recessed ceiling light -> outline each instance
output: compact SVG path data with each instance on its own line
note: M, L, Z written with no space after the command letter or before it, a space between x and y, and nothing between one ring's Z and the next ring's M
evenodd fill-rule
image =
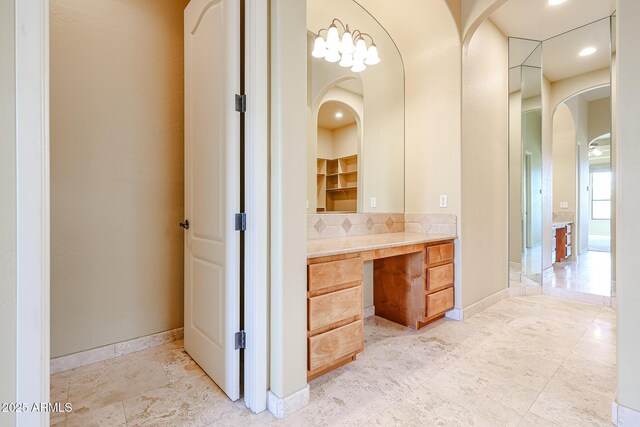
M565 2L567 0L549 0L548 3L549 5L554 6L558 5Z
M343 113L341 112L337 112L335 115L335 117L339 119L343 117Z
M587 56L591 55L597 51L598 50L594 47L586 47L588 48L584 48L579 54L581 56Z

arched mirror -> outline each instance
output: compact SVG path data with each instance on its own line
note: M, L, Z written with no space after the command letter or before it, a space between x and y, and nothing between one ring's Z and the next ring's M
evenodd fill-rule
M349 0L307 0L307 39L308 47L307 174L308 213L367 212L396 213L405 212L405 109L404 66L398 49L385 29L357 2ZM319 37L328 40L328 27L336 27L337 37L343 38L345 33L351 34L355 44L375 48L376 54L358 65L358 53L342 55L342 59L337 55L322 55L324 39L320 44L318 56L316 41Z

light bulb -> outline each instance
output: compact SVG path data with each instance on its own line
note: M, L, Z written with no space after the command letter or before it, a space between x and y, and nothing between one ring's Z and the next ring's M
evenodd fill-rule
M341 61L339 63L340 66L345 68L349 68L353 66L354 65L354 61L353 56L351 53L344 53L343 52Z
M602 154L601 150L600 150L597 148L596 148L592 150L592 154L597 157L601 156Z
M312 56L318 58L324 58L327 53L327 50L325 40L320 36L318 36L315 40L314 44L314 48L312 52Z
M339 33L337 28L334 23L329 27L327 36L326 45L327 49L331 49L330 50L335 48L337 50L340 46L340 42Z
M558 5L565 2L567 0L549 0L548 3L549 5L554 6Z
M363 60L361 59L356 59L352 68L351 69L352 72L358 73L363 71L367 68Z
M367 54L367 49L366 42L361 38L359 38L356 43L355 48L355 53L354 55L355 59L360 59L364 60L366 58Z
M586 47L588 48L584 48L581 52L580 50L579 56L587 56L591 55L597 51L598 50L594 47Z
M352 54L355 50L355 45L354 45L351 33L347 31L346 30L344 34L343 34L340 48L340 52L344 54Z
M331 47L327 49L327 52L325 58L326 61L333 63L340 61L341 57L340 55L337 47Z
M335 115L336 118L339 119L343 117L343 113L341 112L337 112Z
M375 44L372 44L368 49L365 61L364 60L365 64L370 65L375 65L381 62L380 57L379 57L377 48Z

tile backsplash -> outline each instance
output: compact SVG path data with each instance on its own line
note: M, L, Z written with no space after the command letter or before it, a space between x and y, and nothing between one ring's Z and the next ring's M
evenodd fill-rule
M351 213L349 214L307 214L307 238L310 240L337 237L357 236L400 232L404 231L420 233L456 234L456 215L430 214L379 213Z

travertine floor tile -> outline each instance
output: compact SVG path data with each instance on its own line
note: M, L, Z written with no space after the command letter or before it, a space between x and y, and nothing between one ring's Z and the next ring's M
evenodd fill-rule
M125 417L122 402L118 402L108 406L80 415L69 414L66 421L58 425L62 427L126 427Z
M423 387L420 387L391 406L368 422L365 426L445 426L450 427L485 426L490 427L494 425L471 411Z
M615 398L615 311L578 302L541 295L504 300L464 322L442 319L417 332L375 316L365 320L365 351L355 361L310 382L310 405L282 421L268 413L254 414L246 408L243 401L231 402L188 355L179 341L54 375L51 380L51 401L72 402L75 411L70 414L52 414L51 421L54 426L169 426L173 427L262 426L280 425L298 427L380 425L502 426L609 425L611 401Z
M117 402L125 400L168 383L165 373L155 355L155 351L150 349L75 369L71 371L69 380L68 399L73 406L73 414L83 413L99 409Z
M611 426L611 400L582 389L576 384L568 384L557 378L553 378L531 408L531 412L546 419L553 420L563 426L581 426L592 425Z
M205 426L224 419L229 411L227 398L213 382L209 377L200 375L177 382L165 385L124 401L124 408L128 427L138 427L142 426L159 427Z

